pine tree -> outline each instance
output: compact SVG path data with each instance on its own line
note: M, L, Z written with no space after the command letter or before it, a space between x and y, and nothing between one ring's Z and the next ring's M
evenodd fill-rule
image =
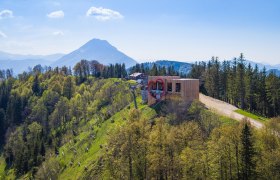
M271 73L267 76L266 81L266 87L267 97L269 104L269 106L272 108L269 108L269 115L272 116L276 116L280 114L279 110L280 108L280 81L275 74Z
M33 93L37 96L40 95L40 86L38 78L38 75L36 75L33 81L32 89Z
M64 80L63 87L63 96L68 97L66 98L71 99L72 96L74 91L73 88L74 90L74 82L73 84L71 76L69 76Z
M144 63L141 63L141 73L146 73L145 70Z
M246 72L245 85L246 83L246 102L247 102L249 107L248 107L250 112L254 111L253 110L253 101L254 95L253 74L253 70L251 64L249 64L247 69Z
M232 78L229 83L232 83L232 101L235 106L239 105L238 104L238 92L237 77L237 58L234 58L232 66Z
M127 74L126 68L124 62L121 67L121 77L124 78L128 75Z
M227 81L229 74L230 65L228 61L223 61L221 70L220 81L220 90L219 95L220 93L220 98L224 101L228 102L228 98L227 95L228 97L227 88Z
M212 79L213 77L214 87L214 97L216 98L220 98L220 91L221 89L220 82L221 84L220 79L220 63L217 56L216 58L215 56L215 59L213 67L213 75Z
M255 153L254 144L251 130L247 123L248 122L246 122L242 131L241 139L242 145L241 153L242 167L242 179L246 180L250 179L254 179L255 174L255 163L254 159Z
M150 75L155 76L156 76L160 73L158 73L158 68L155 63L154 65L153 63L153 66L151 70Z
M245 65L244 60L245 62L244 57L242 53L241 54L238 60L237 67L237 75L236 79L237 87L237 93L239 98L238 98L239 100L241 109L245 109L245 97L246 93L245 88Z
M207 65L206 71L205 74L205 87L207 92L207 96L208 95L212 97L214 97L214 93L213 86L214 84L213 79L211 73L212 65L213 64L209 61Z
M1 107L0 110L0 147L1 147L4 141L5 129L5 112Z
M252 111L257 111L257 104L259 101L258 102L259 97L258 99L259 90L258 92L259 88L259 70L258 65L255 65L255 67L253 71L252 84L253 93L252 104L251 103L252 109L251 107ZM261 115L261 112L260 113Z
M265 66L259 76L259 81L257 82L259 82L258 86L259 90L259 98L257 103L259 107L259 110L258 110L261 114L266 116L267 114L267 99L266 94L267 96L266 91L266 69Z
M208 63L207 68L206 74L205 85L207 91L209 95L215 98L219 98L220 96L220 64L217 57L212 57L212 60Z

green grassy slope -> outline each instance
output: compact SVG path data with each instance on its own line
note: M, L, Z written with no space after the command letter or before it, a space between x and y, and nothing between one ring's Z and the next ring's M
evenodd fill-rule
M264 122L268 120L267 118L260 116L259 116L255 114L253 114L249 112L239 109L234 112L236 112L247 117L251 118L255 120L263 123Z
M224 125L234 125L240 123L238 121L224 116L220 116L220 120L223 126Z
M60 172L59 179L65 179L63 180L72 179L78 179L82 178L85 173L86 169L92 169L98 161L99 155L101 155L101 148L105 148L108 136L110 133L114 133L114 130L116 127L125 125L126 121L125 117L126 117L129 112L129 108L125 108L107 120L99 127L95 126L95 121L93 118L91 121L87 122L85 126L81 127L83 131L72 141L67 143L59 149L60 154L57 158L62 166L64 166L63 170ZM154 110L145 105L140 105L139 109L141 110L142 114L148 118L153 118L156 114ZM92 132L96 133L94 140L91 136ZM140 104L140 99L138 99L138 104ZM132 103L129 107L133 107ZM93 127L93 131L91 127Z

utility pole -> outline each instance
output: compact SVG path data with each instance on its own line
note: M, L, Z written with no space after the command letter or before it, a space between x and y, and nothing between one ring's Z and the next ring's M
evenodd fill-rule
M130 89L133 95L134 103L135 109L138 109L137 104L135 90L136 90L136 86L130 86Z

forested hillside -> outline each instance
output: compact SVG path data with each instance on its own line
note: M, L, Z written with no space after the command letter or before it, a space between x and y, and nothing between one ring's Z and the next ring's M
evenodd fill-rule
M198 62L194 64L189 77L195 78L199 78L201 82L201 91L205 94L210 96L230 103L244 110L267 117L275 117L280 115L280 77L276 75L273 71L267 72L265 68L259 70L258 66L252 67L250 63L246 65L243 54L241 54L239 58L236 58L232 61L226 61L220 62L217 57L213 57L211 61L207 62Z
M159 61L151 62L147 62L139 64L136 64L136 65L129 68L129 70L131 73L138 72L145 73L151 75L176 75L185 76L190 73L190 72L192 68L192 64L190 63L176 61L164 60L157 60Z
M96 62L82 61L74 67L74 73L77 76L72 76L71 70L65 67L60 69L43 69L39 66L35 67L32 72L20 74L18 78L14 78L7 73L1 81L0 86L0 136L2 151L8 168L14 169L15 175L19 176L29 172L36 173L36 168L44 161L46 156L50 153L57 154L59 147L63 145L67 136L73 137L77 135L77 128L82 121L85 123L93 118L97 121L96 124L100 124L128 105L131 101L131 97L129 89L130 82L113 79L96 78L103 76L116 77L123 76L121 69L115 70L122 65L103 66Z
M135 110L131 92L129 88L135 82L122 79L126 74L124 65L118 65L104 66L95 61L84 61L78 63L73 70L65 67L52 69L36 66L33 71L24 73L15 78L5 75L0 84L0 124L1 140L0 179L162 179L279 179L280 155L280 119L275 118L268 121L264 129L256 130L245 121L241 123L219 116L208 110L199 101L188 104L176 98L163 102L152 108L141 103L140 92L137 91L137 97L138 109Z

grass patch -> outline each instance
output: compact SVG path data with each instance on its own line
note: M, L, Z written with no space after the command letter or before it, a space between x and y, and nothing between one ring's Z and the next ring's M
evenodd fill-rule
M5 170L6 164L4 159L1 155L0 158L0 180L5 179Z
M12 180L16 179L15 173L14 169L12 169L6 170L6 163L4 158L1 154L0 157L0 180ZM23 179L25 178L20 178Z
M268 120L269 119L261 116L259 116L255 114L253 114L249 112L239 109L237 110L235 110L235 112L245 116L253 119L257 121L264 122Z
M16 174L14 169L12 169L6 170L6 163L4 158L3 155L0 154L0 180L12 180L17 179L15 174ZM23 178L19 178L22 179L29 179L27 178L21 177Z
M239 123L238 121L228 117L222 116L220 116L220 120L223 126L224 125L226 126L231 125L235 125Z
M61 164L65 164L65 169L60 175L59 179L79 179L85 172L83 167L91 167L97 159L101 152L100 145L106 144L108 135L112 130L115 126L120 126L124 123L123 118L121 118L125 115L121 112L117 113L111 118L102 123L101 127L94 127L97 132L95 140L90 140L89 132L83 132L75 138L78 139L76 143L68 143L59 149L62 152L66 155L58 157ZM114 118L114 124L109 120ZM85 152L85 150L88 146L89 148L88 152ZM73 165L71 166L69 165L72 160ZM93 124L93 122L89 122L89 124ZM71 148L76 149L71 151ZM74 150L76 154L73 153Z

